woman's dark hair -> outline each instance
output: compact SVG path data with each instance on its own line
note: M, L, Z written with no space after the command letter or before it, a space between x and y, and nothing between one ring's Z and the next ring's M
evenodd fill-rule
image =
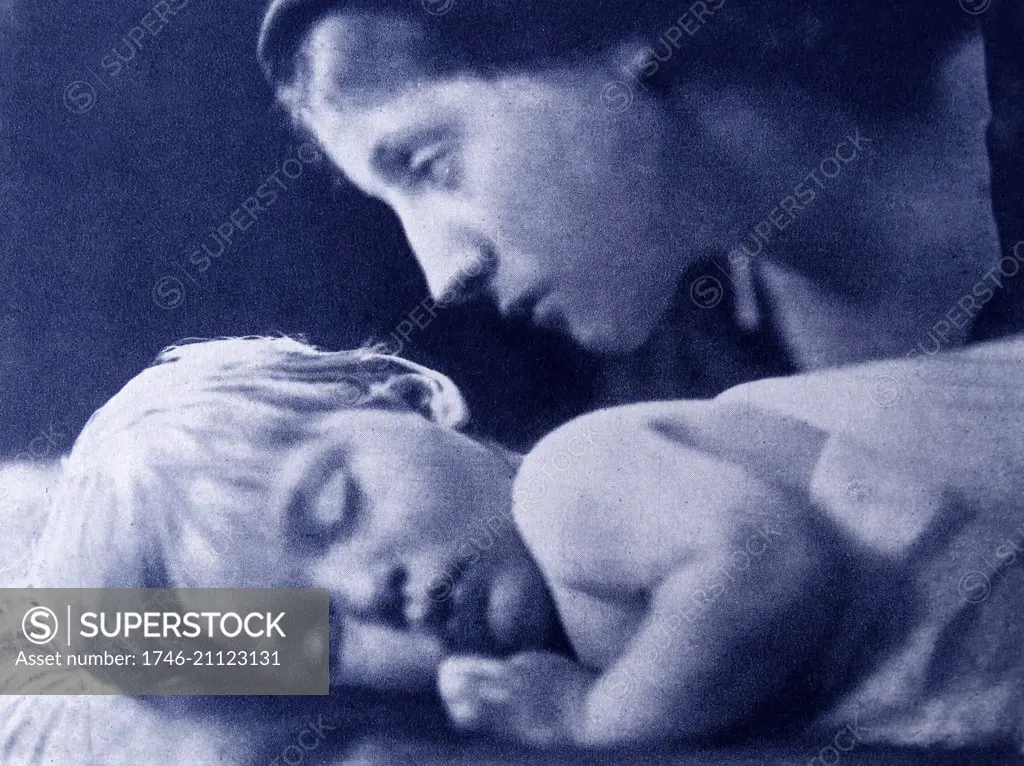
M264 19L259 40L259 61L275 89L304 89L301 47L313 24L328 12L374 13L417 23L425 33L415 56L427 75L471 73L484 75L570 64L609 50L623 42L636 41L650 48L643 67L654 89L691 78L713 76L720 82L755 85L787 80L825 98L845 101L859 111L874 113L913 109L929 96L928 79L936 60L958 35L975 22L954 0L709 0L636 0L630 3L611 0L273 0Z

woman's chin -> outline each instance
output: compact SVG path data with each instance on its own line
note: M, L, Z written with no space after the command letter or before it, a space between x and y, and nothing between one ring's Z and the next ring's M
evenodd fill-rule
M618 320L613 322L585 321L571 325L569 333L581 347L595 354L614 356L625 356L639 349L651 336L654 326L649 317L643 317L634 322L625 322Z

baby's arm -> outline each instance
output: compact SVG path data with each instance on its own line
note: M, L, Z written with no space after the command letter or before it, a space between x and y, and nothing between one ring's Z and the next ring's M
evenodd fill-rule
M759 540L760 559L743 572L723 559L716 566L734 581L705 576L705 568L682 567L668 575L652 592L646 617L620 656L600 672L556 655L531 653L500 661L478 658L451 659L441 670L441 691L457 723L535 745L617 746L715 734L752 713L796 668L828 622L806 606L809 591L827 585L811 546L783 539L776 529L751 537Z
M781 687L818 640L824 626L807 606L808 595L823 571L809 546L779 539L761 540L765 546L778 545L773 552L770 547L745 572L731 571L734 581L711 582L688 567L672 572L654 591L644 625L634 636L626 652L597 679L587 695L577 742L589 746L630 744L714 735L751 715L777 689ZM729 561L718 564L725 572ZM780 530L770 530L773 539Z
M652 410L633 410L643 415L634 422L617 422L615 412L595 415L549 438L527 460L517 496L523 533L545 571L581 663L545 655L525 655L507 662L456 658L442 670L441 691L458 722L536 743L569 742L589 746L616 745L713 734L745 718L787 680L834 622L827 612L836 595L826 546L816 539L807 502L796 492L754 477L733 462L683 444L650 427ZM603 640L592 615L634 610L643 607L639 624L617 643ZM798 450L818 450L813 439L801 438ZM813 455L784 464L813 464Z

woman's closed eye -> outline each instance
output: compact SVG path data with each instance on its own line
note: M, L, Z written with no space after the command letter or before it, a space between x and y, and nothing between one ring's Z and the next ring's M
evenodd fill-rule
M426 185L438 188L453 188L457 182L457 162L453 148L445 144L432 144L409 153L404 174L405 183L415 187Z
M379 176L388 184L410 192L428 189L452 189L458 184L459 174L456 147L451 139L431 136L429 140L404 142L400 144L383 144L375 151L372 164Z

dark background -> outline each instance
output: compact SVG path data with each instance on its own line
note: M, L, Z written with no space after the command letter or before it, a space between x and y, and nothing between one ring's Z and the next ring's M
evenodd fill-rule
M154 5L154 0L0 0L0 433L0 456L22 452L48 426L63 434L65 450L88 415L167 345L188 337L301 332L318 345L337 349L385 339L427 293L396 221L388 211L335 180L327 167L306 165L300 179L282 178L289 189L203 273L184 274L172 264L184 261L299 145L283 113L275 107L254 58L255 36L265 4L262 0L191 0L169 23L134 46L125 37ZM584 407L601 370L566 343L522 329L504 327L483 308L446 309L426 330L416 330L402 353L448 372L468 393L478 429L520 446ZM185 301L173 309L160 308L154 300L153 286L164 276L180 280ZM118 75L101 63L116 48L127 61Z
M177 269L289 157L300 143L261 77L253 51L265 0L192 0L162 28L133 46L127 35L155 5L153 0L0 0L0 456L66 450L85 419L164 347L184 338L297 332L325 348L353 347L375 339L385 341L427 293L393 214L339 182L327 167L307 165L278 200L204 272ZM685 309L638 358L600 365L564 341L502 323L483 307L447 309L424 330L415 329L402 353L450 374L467 394L478 430L520 448L588 405L651 398L708 395L742 379L785 372L780 368L735 365L716 371L724 355L714 336L728 323L685 302ZM1024 2L996 0L980 18L990 41L990 81L996 117L990 135L995 206L1006 249L1024 237ZM1017 280L987 309L975 336L986 338L1024 329L1024 284ZM162 309L153 298L155 284L179 290L182 304ZM102 64L116 49L128 61L115 77Z

